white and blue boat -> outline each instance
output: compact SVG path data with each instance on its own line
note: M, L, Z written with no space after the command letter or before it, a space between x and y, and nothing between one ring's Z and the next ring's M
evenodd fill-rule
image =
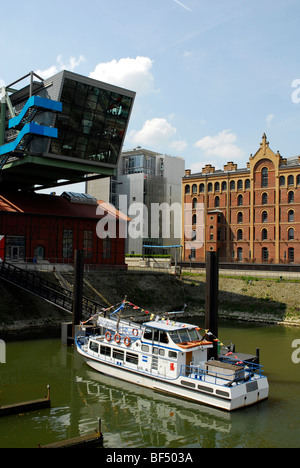
M91 368L98 372L157 391L167 393L174 396L229 411L250 406L268 398L269 386L267 378L263 373L262 366L252 361L242 360L234 354L228 353L229 349L221 349L217 359L209 358L209 350L213 348L213 342L205 339L210 334L195 325L179 322L171 319L151 316L151 320L141 324L119 318L123 309L129 302L123 301L122 305L114 310L110 317L105 317L102 313L98 315L96 325L89 325L89 322L81 324L75 338L77 351Z

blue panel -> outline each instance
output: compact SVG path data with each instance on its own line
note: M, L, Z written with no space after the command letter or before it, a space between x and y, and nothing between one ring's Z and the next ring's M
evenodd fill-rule
M8 125L10 129L20 124L25 115L30 108L40 108L54 112L62 112L62 103L57 101L50 100L39 96L33 96L29 98L19 115L9 120Z
M30 134L42 136L52 138L57 138L58 134L58 129L44 126L32 122L25 125L20 132L16 139L12 142L7 144L0 147L0 156L12 152L16 150L22 139L25 135Z

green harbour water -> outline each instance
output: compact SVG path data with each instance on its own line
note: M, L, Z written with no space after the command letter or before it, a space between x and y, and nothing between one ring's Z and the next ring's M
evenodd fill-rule
M47 392L47 384L51 387L51 408L18 415L0 417L0 448L32 448L91 433L98 427L98 418L101 418L105 448L191 448L300 448L300 363L293 362L292 355L300 357L300 353L291 345L300 338L300 328L222 322L219 327L219 337L221 341L233 340L237 351L255 354L256 347L260 349L261 363L270 383L270 394L269 399L255 406L229 413L164 395L96 373L85 364L73 348L62 345L59 338L6 343L6 364L0 364L0 406L43 397Z

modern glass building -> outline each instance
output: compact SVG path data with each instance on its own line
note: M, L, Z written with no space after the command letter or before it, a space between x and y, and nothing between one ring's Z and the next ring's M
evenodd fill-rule
M114 175L125 137L135 97L134 92L95 80L67 71L63 71L44 81L33 72L8 86L2 93L0 137L0 186L18 189L33 190L89 180ZM30 84L20 89L15 89L15 85L30 77Z

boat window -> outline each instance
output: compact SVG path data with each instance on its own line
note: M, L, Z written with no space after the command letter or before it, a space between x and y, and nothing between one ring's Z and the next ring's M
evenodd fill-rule
M142 351L145 352L149 352L149 346L147 345L142 345L141 348Z
M182 379L181 384L183 385L191 388L195 388L195 384L191 382L187 381L183 381Z
M133 364L138 365L138 355L136 354L127 352L126 355L126 362Z
M111 356L111 348L108 346L101 345L100 348L100 354L102 354L106 356Z
M95 342L91 341L90 342L89 347L92 352L98 353L99 351L99 344Z
M154 341L158 342L159 340L159 331L158 329L154 329L153 337L153 341Z
M180 339L181 342L185 342L190 341L190 336L189 338L188 330L186 329L182 329L178 331Z
M165 331L160 331L159 342L161 343L165 343L166 345L169 341L167 334Z
M124 361L124 351L121 351L117 349L113 349L113 358Z
M179 343L181 341L179 335L178 336L178 331L173 331L171 332L170 333L170 337L174 343Z
M165 355L165 350L163 348L153 347L153 354L163 356Z
M171 351L169 351L168 356L169 354L169 358L173 358L177 359L177 352Z
M144 331L144 339L149 340L153 341L152 340L152 334L153 330L148 328L147 327Z
M199 340L200 338L198 331L194 328L190 330L189 329L189 333L191 341Z

